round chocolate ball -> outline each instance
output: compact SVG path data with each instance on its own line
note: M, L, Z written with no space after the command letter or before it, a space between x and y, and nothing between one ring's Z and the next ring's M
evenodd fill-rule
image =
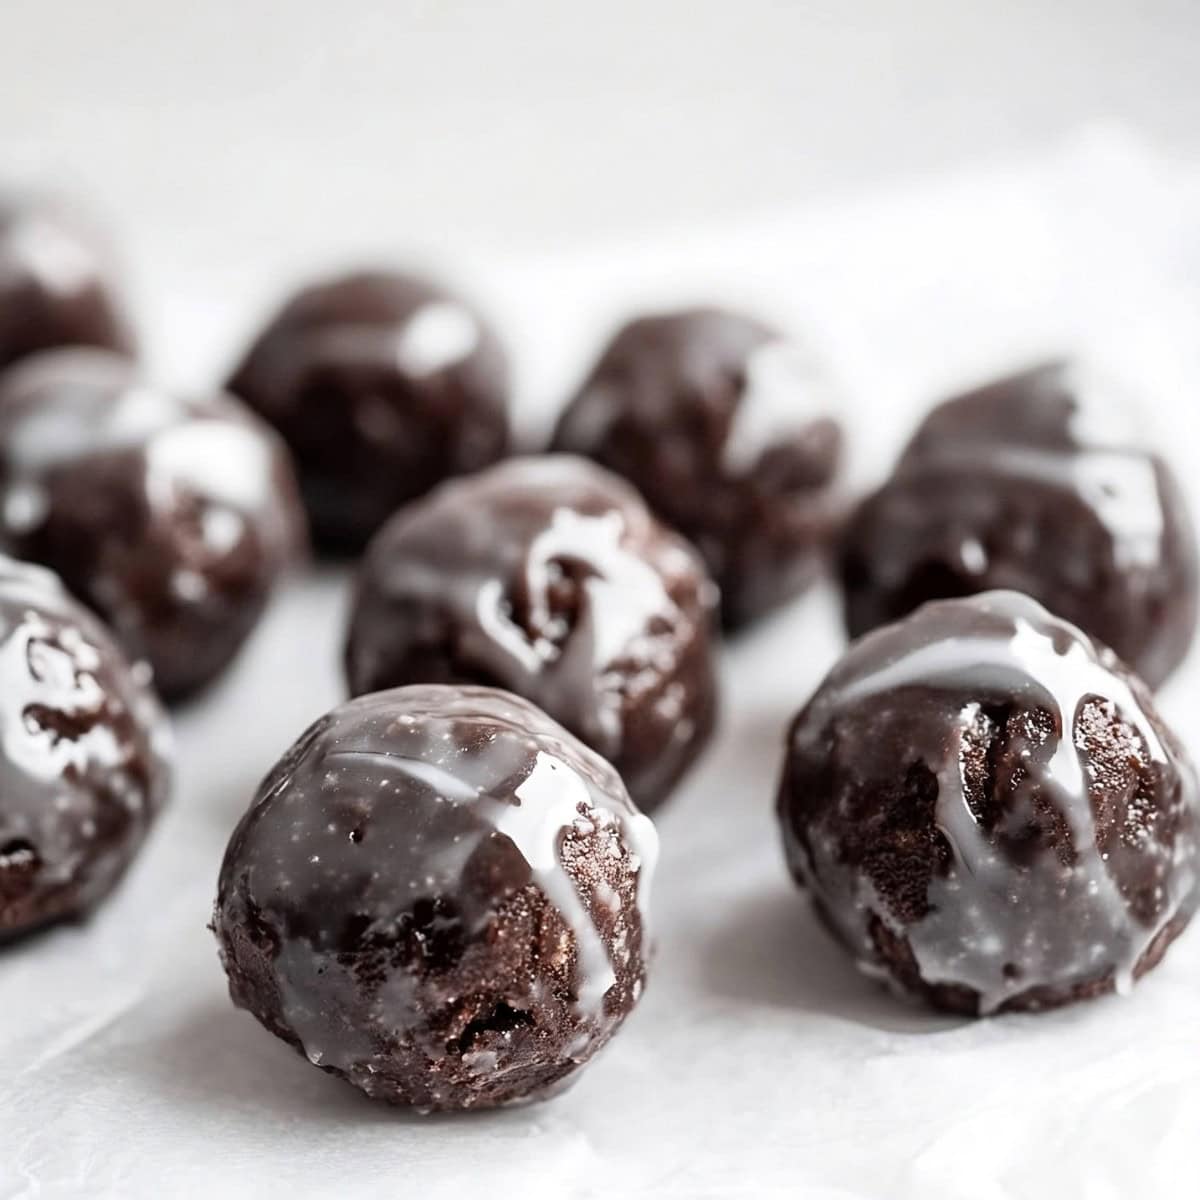
M727 627L741 627L804 590L820 571L843 508L836 488L843 436L832 414L840 407L825 369L808 353L766 325L736 313L706 308L635 319L616 333L561 418L553 440L555 449L586 455L632 481L659 516L695 543L721 590L721 614Z
M902 616L923 602L1004 587L1025 592L1111 647L1153 687L1161 683L1178 664L1192 640L1197 614L1197 553L1192 526L1177 483L1162 459L1142 448L1111 384L1074 364L1056 363L1035 368L944 403L929 415L908 446L891 479L862 505L847 528L841 565L847 624L852 637Z
M151 664L159 692L174 700L212 680L231 660L257 621L274 583L302 544L302 514L286 449L273 432L229 397L186 398L148 384L128 360L100 350L59 350L29 358L0 378L0 539L12 553L57 569L69 589L107 619L130 654Z
M507 363L499 342L482 316L464 301L431 282L404 274L375 272L348 275L307 288L290 300L265 328L229 381L228 387L279 430L295 456L315 543L333 553L357 552L394 510L448 477L478 470L505 456L509 443Z
M112 889L138 850L169 791L169 731L144 667L132 667L109 633L91 613L69 597L51 572L0 556L0 690L4 735L0 750L0 941L50 922L86 913Z
M619 1028L642 994L647 953L646 901L658 841L651 822L636 811L613 768L521 698L491 688L416 686L372 694L346 703L312 725L268 776L232 838L222 867L213 923L234 1002L318 1065L376 1098L428 1111L491 1107L547 1097L565 1086Z
M33 352L57 346L86 345L130 352L133 341L115 298L104 253L96 238L82 228L70 214L51 204L0 196L0 369Z
M531 699L616 766L638 806L648 812L663 800L705 746L714 725L717 687L711 630L717 592L688 544L656 521L630 486L593 464L567 455L510 460L472 478L451 482L396 515L372 541L361 568L346 649L347 680L354 695L419 681L497 685Z
M992 592L971 598L935 602L853 644L797 718L788 737L778 804L788 862L826 922L863 968L940 1008L970 1014L1046 1008L1116 990L1123 993L1159 961L1197 908L1200 822L1196 776L1183 750L1158 716L1146 687L1107 649L1017 592Z

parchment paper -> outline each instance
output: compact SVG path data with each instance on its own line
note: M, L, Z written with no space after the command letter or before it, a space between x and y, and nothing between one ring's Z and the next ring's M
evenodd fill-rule
M286 588L236 668L203 700L177 714L180 787L125 885L89 922L25 941L0 956L0 1197L591 1197L885 1197L889 1200L1196 1196L1195 1140L1200 1133L1200 931L1190 931L1134 994L1045 1015L962 1022L911 1009L854 972L785 879L772 810L783 728L842 648L834 590L824 586L727 650L723 723L715 747L660 819L663 855L653 903L658 954L643 1005L570 1093L545 1106L464 1118L416 1118L372 1104L311 1066L230 1006L207 922L223 845L261 776L309 720L339 700L345 576L322 568ZM1096 353L1155 401L1145 414L1196 499L1200 447L1200 176L1103 130L1044 158L988 165L842 205L517 261L483 247L449 264L494 312L515 351L522 426L532 438L564 396L615 319L643 305L709 299L745 303L822 342L841 377L858 481L883 472L922 409L946 390L1059 348ZM158 369L196 386L217 378L267 302L296 275L356 249L345 234L316 247L284 220L258 254L233 253L220 228L180 231L169 216L139 235L140 294ZM1196 752L1200 747L1195 665L1168 685L1161 706Z

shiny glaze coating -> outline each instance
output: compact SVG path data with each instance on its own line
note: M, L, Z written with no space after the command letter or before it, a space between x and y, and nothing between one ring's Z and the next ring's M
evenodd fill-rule
M728 627L742 626L801 592L817 576L843 508L835 486L841 457L842 431L832 416L840 405L824 369L803 349L756 320L727 311L703 308L632 320L615 335L559 421L553 447L588 456L633 482L658 515L694 542L721 589L722 618Z
M233 1000L316 1064L379 1099L424 1110L481 1108L541 1098L563 1087L612 1035L635 1005L644 985L647 943L646 904L657 848L655 828L634 808L613 768L526 701L491 688L416 686L372 694L346 703L312 725L268 776L228 845L213 920Z
M429 281L398 273L364 272L322 282L297 293L268 324L231 377L227 386L280 431L295 456L315 542L322 550L356 552L396 509L450 476L472 472L493 463L507 452L509 439L506 357L485 319L462 300Z
M847 529L842 561L847 624L852 637L903 615L925 601L1005 587L1024 592L1111 647L1153 687L1177 666L1192 640L1197 612L1197 557L1193 530L1180 489L1165 462L1138 446L1138 435L1110 381L1070 363L1052 362L947 402L933 411L916 433L890 480L863 504Z
M107 619L130 654L150 662L160 694L176 699L206 684L227 665L257 622L273 585L302 543L302 516L287 452L273 432L229 397L183 398L146 383L128 360L103 351L60 349L29 358L0 378L0 535L9 551L58 570L69 588Z
M0 196L0 370L28 354L56 346L85 345L130 352L133 341L113 294L103 253L95 241L69 214L51 203Z
M136 853L169 791L169 731L163 713L145 677L149 672L131 666L100 622L69 596L50 572L0 556L0 886L0 941L61 918L85 914L111 890Z
M1156 714L1148 690L1111 653L1025 596L994 591L977 597L929 603L907 619L867 635L852 646L795 721L788 739L778 805L789 864L827 922L864 968L940 1007L972 1014L1049 1007L1129 987L1158 961L1189 920L1200 898L1197 855L1200 813L1195 773L1184 752Z
M472 682L500 686L531 699L616 766L635 801L647 812L660 803L705 746L714 724L716 684L711 633L716 592L690 546L657 522L629 485L586 460L564 455L510 460L472 478L445 484L424 500L402 511L375 537L362 564L346 649L347 676L352 694L416 682Z

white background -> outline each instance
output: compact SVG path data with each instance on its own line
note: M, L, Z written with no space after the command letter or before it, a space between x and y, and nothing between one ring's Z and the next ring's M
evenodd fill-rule
M939 166L1052 143L1084 122L1115 117L1169 147L1200 149L1200 7L1192 0L426 0L209 0L197 4L152 0L0 0L0 173L63 171L92 187L133 237L144 219L218 229L237 254L272 238L275 224L301 221L310 233L352 222L365 237L412 245L457 245L482 238L527 246L564 245L600 234L791 208Z
M1200 410L1200 178L1186 162L1200 144L1194 65L1200 11L1195 4L959 4L513 5L0 3L0 169L73 179L113 218L133 273L149 358L163 373L195 383L213 380L286 276L357 251L444 261L490 305L516 353L519 413L532 428L562 396L611 319L635 304L706 295L751 303L825 343L843 379L857 478L881 471L921 408L943 389L1050 349L1073 346L1109 359L1147 396L1146 416L1196 494ZM288 589L244 658L205 703L180 714L180 792L127 882L91 923L26 942L0 959L0 1198L185 1195L811 1197L965 1200L1195 1196L1194 1141L1200 1122L1200 933L1191 932L1129 1002L1105 1001L1046 1016L962 1023L906 1009L855 976L785 882L770 810L783 726L841 647L833 593L821 589L726 656L726 718L713 754L660 820L664 851L655 908L660 953L643 1006L574 1090L551 1105L497 1115L421 1121L371 1104L312 1068L229 1006L206 920L222 845L259 778L306 721L337 700L344 580L328 573ZM1200 728L1194 664L1163 693L1164 709L1194 747ZM1120 118L1132 134L1096 126Z

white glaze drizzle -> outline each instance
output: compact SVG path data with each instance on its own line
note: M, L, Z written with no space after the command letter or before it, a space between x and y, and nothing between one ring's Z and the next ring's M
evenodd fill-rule
M346 750L334 752L327 756L328 761L335 762L343 759L365 761L380 771L393 770L421 783L448 801L460 803L473 803L479 798L479 790L454 773L441 763L430 760L376 752Z
M583 584L595 610L604 612L604 621L589 623L592 665L600 669L618 660L645 630L652 617L659 615L671 624L680 618L677 607L666 592L661 577L648 562L624 550L622 544L627 529L624 515L614 509L593 517L563 506L554 512L548 527L532 541L526 561L526 576L532 601L533 622L541 628L550 625L548 602L551 566L555 561L577 559L602 566L602 572L588 575Z
M941 684L976 686L985 694L1008 691L1048 701L1062 731L1050 766L1059 786L1074 793L1085 787L1084 774L1071 733L1078 708L1092 695L1113 700L1125 719L1136 727L1156 761L1167 759L1163 747L1128 686L1097 661L1084 641L1073 639L1063 654L1049 637L1034 626L1052 619L1037 602L1015 592L991 592L978 598L980 609L1012 614L1017 628L1012 637L980 636L954 636L922 645L848 684L839 692L837 703L852 703L869 695L914 684L934 686Z
M1057 372L1061 389L1073 399L1068 421L1069 429L1080 446L1117 449L1144 448L1143 424L1138 418L1135 398L1119 379L1089 361L1070 361L1060 365Z
M307 354L314 360L386 365L415 377L429 376L466 361L477 350L482 339L480 324L473 314L463 306L449 301L433 301L416 308L402 323L389 322L385 324L330 322L311 332Z
M402 369L415 376L425 376L434 374L466 360L474 353L480 342L479 324L473 315L460 304L442 301L425 304L415 311L401 329L397 346L397 358Z
M827 367L810 349L785 339L772 339L752 350L745 361L745 381L721 453L722 467L732 475L740 475L753 470L763 452L772 446L801 435L815 422L838 413L843 406Z
M154 434L173 425L186 415L185 405L170 402L140 382L132 365L120 356L99 350L73 349L56 352L50 364L35 359L16 369L5 381L5 392L14 404L26 406L6 432L5 458L19 476L36 476L56 466L88 454L133 447ZM38 403L44 387L53 387L54 403Z
M633 856L630 864L637 872L637 905L642 925L642 943L644 948L648 946L650 935L650 896L653 880L658 864L660 844L656 828L650 818L640 813L622 818L621 822L624 838Z
M3 791L5 836L26 838L39 848L42 862L38 873L43 885L73 881L83 889L82 900L107 886L104 868L92 876L76 873L89 854L87 841L97 835L104 808L118 803L145 822L163 798L166 784L165 756L170 750L169 728L147 683L134 669L127 686L120 676L120 661L106 665L106 655L117 654L101 625L67 596L56 576L44 569L0 556L4 611L0 619L0 673L6 681L0 700L0 740L4 752ZM80 721L80 728L64 736L38 714L43 709ZM139 738L149 747L148 777L143 780L134 763ZM115 718L125 709L138 727L128 744Z
M149 439L146 448L148 493L152 503L168 505L173 488L180 482L200 495L240 511L255 512L270 506L272 447L255 427L224 419L210 420L198 417L164 430Z
M601 1017L604 997L617 980L608 952L570 876L564 871L560 859L560 839L581 817L580 807L589 812L592 807L589 791L580 776L540 750L527 777L514 791L518 804L506 805L496 820L496 828L510 839L525 858L539 887L561 914L574 935L577 958L578 989L577 1002L582 1013L589 1018Z
M37 212L19 214L7 224L0 225L0 285L10 286L30 277L62 295L68 295L85 290L95 280L95 267L92 257L73 235Z
M486 635L491 638L527 672L537 674L542 671L546 658L530 640L523 629L513 621L508 610L503 581L497 578L488 578L479 582L474 600L474 612L480 626ZM469 599L464 588L463 602Z
M25 724L28 706L36 701L68 713L98 710L107 699L96 675L102 665L101 653L82 629L65 621L57 631L40 612L61 610L66 618L70 603L56 575L38 566L0 558L4 591L9 602L29 604L21 621L13 624L0 644L0 663L12 662L11 667L0 666L0 676L10 683L0 697L0 732L7 757L31 774L45 779L60 776L69 766L80 770L97 754L116 763L121 753L112 729L102 724L88 731L86 739L47 737L45 745L34 745Z

